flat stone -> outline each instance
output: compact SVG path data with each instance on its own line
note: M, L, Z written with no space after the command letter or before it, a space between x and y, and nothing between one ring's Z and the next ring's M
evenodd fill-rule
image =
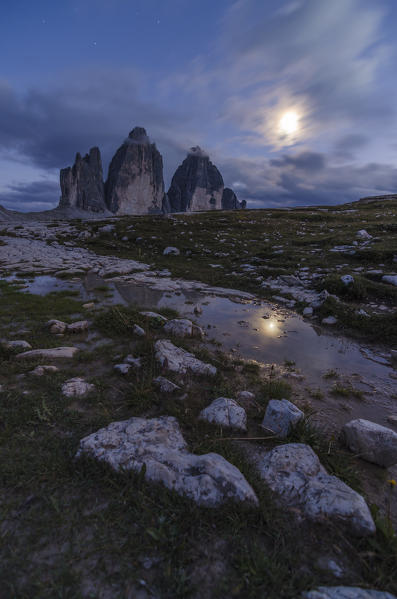
M157 313L150 311L144 311L139 313L141 314L141 315L149 319L153 319L161 323L163 323L167 322L167 318Z
M180 387L171 381L170 382L167 378L160 376L156 377L158 378L153 379L153 383L159 388L161 392L166 393L172 393L178 390L181 390L181 387Z
M163 252L163 255L176 255L176 256L180 255L180 251L179 249L175 247L170 246L166 248L165 248Z
M272 432L277 436L281 438L286 438L297 423L304 418L304 414L297 406L285 399L279 400L270 400L267 406L261 427Z
M188 452L187 446L176 419L172 417L163 416L154 419L134 418L119 422L115 422L81 440L76 457L84 455L106 462L116 470L132 470L136 472L144 472L145 479L149 482L160 482L167 488L191 499L199 505L207 507L217 507L226 501L245 502L257 505L258 501L253 490L239 470L220 455L213 453L198 456Z
M227 398L221 397L216 399L208 406L200 412L199 418L208 422L222 426L245 430L247 429L247 416L245 411L235 400Z
M81 306L85 309L94 309L95 307L95 303L93 302L89 302L84 304Z
M155 354L156 358L163 367L174 372L185 374L189 372L196 374L215 376L217 371L215 367L209 364L205 363L198 359L192 354L181 348L177 347L168 340L158 340L155 344Z
M42 375L58 372L59 370L56 366L50 365L39 365L29 373L32 375L37 376L44 376Z
M237 393L237 399L241 401L252 401L255 399L255 395L251 392L246 390L242 390Z
M65 322L59 320L54 319L50 320L45 324L49 327L50 332L54 334L63 334L66 330L68 326Z
M95 390L95 386L93 384L87 383L84 379L79 377L75 377L66 381L62 386L62 394L68 397L79 397L87 394Z
M137 336L142 337L146 336L146 333L144 329L138 325L136 324L134 324L133 329L133 334Z
M36 349L21 353L16 356L15 355L16 359L32 359L36 358L53 359L68 359L72 358L79 350L75 347L56 347L58 348L42 349Z
M388 428L364 419L356 419L345 424L342 430L342 436L348 448L364 460L374 463L387 468L397 463L397 433Z
M71 324L67 326L67 332L70 333L79 333L84 332L88 329L89 325L88 321L84 320L80 321L78 321Z
M391 285L397 286L397 275L385 275L382 277L382 281L386 283L393 284Z
M119 363L121 364L117 364L114 366L114 370L124 375L126 375L132 367L132 365L131 364L123 363Z
M344 524L352 534L359 536L366 536L374 533L376 529L368 507L363 497L349 487L338 478L327 473L314 452L307 444L293 443L276 447L264 455L259 465L260 476L279 497L280 503L300 509L307 518L316 521L332 521Z
M127 355L124 359L124 362L134 367L134 368L138 368L138 369L142 367L142 362L141 358L135 358L135 357L131 355Z
M322 319L321 323L327 325L333 325L337 323L337 318L336 318L333 316L329 316Z
M386 592L364 589L357 587L334 586L336 587L319 587L315 590L302 593L302 599L397 599L396 596Z
M172 319L167 322L164 326L164 332L170 335L178 337L192 337L192 331L193 323L188 319Z
M313 314L313 308L308 306L304 308L303 313L304 316L312 316Z
M2 344L7 348L12 349L31 349L32 347L27 341L23 340L15 340L11 341L7 341Z

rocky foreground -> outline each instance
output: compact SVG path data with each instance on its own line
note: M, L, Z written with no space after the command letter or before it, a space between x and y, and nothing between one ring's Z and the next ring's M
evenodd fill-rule
M174 294L191 290L247 302L257 301L256 287L243 283L240 290L217 284L228 280L226 276L209 277L200 259L197 263L198 281L188 275L195 241L185 248L185 221L169 245L167 235L159 239L160 251L156 252L159 221L153 221L149 237L145 221L8 225L1 233L1 324L0 405L2 457L1 507L2 513L2 577L5 596L70 597L251 597L325 599L392 599L397 593L397 538L394 531L394 497L397 450L396 423L386 426L361 418L350 418L329 437L311 420L311 405L295 389L305 375L284 364L258 364L217 351L196 319L203 306L192 305L190 318L149 306L114 306L100 287L87 302L69 289L40 296L29 293L29 283L39 275L76 283L92 272L104 282L118 280ZM332 315L320 311L329 297L313 285L315 269L309 261L305 276L278 280L275 296L304 312L319 322ZM249 258L239 267L262 289L272 288L274 278L256 272L259 262ZM217 257L223 271L232 251L225 225L222 249L211 250L209 272L216 272L211 252L230 254ZM381 276L393 277L393 254L385 259ZM275 262L279 260L283 234L275 231L280 242L271 244ZM351 280L341 281L341 290L355 284L356 272L347 264ZM393 363L393 345L382 350ZM119 254L129 245L136 258ZM388 318L393 319L393 305L386 300ZM186 277L177 276L183 258ZM366 251L359 238L354 252ZM287 298L281 282L288 286Z

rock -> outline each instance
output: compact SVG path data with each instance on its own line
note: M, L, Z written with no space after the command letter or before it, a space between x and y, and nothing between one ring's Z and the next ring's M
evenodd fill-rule
M152 482L160 482L169 489L194 501L199 505L207 507L216 507L227 501L245 502L257 505L258 501L254 491L238 469L219 455L214 453L197 456L188 452L186 443L180 431L177 420L172 417L163 416L154 419L134 418L120 422L115 422L81 440L77 457L84 455L109 463L115 470L130 470L143 473L146 480Z
M338 586L334 587L319 587L315 590L302 593L302 599L396 599L396 597L386 592L364 589L357 587L351 587Z
M313 314L313 308L311 307L305 307L303 311L303 316L312 316Z
M135 127L113 157L109 167L108 178L105 186L106 194L106 204L110 211L118 215L137 214L158 214L162 212L162 208L164 196L163 165L162 157L155 144L150 142L145 130L140 127Z
M68 167L61 170L60 175L61 196L59 208L75 208L97 212L101 212L106 210L102 167L100 152L98 147L90 148L90 152L82 158L78 152L73 167Z
M382 277L382 281L386 283L393 284L391 285L397 286L397 275L385 275Z
M172 179L171 185L167 195L170 207L172 212L190 212L195 211L221 209L224 186L223 178L218 170L210 161L209 156L197 146L190 149L187 157L177 169Z
M56 366L50 365L39 365L29 373L32 375L38 376L42 376L48 373L52 373L59 372L59 370Z
M172 319L165 324L163 329L165 333L178 337L192 337L192 330L193 324L190 320L186 319Z
M188 372L195 374L214 376L217 371L215 367L209 364L205 363L198 359L192 354L174 345L168 340L158 340L155 344L155 354L156 358L164 368L181 374L185 374Z
M255 395L253 393L246 390L243 390L237 393L237 399L241 401L245 401L249 402L254 400L255 399Z
M333 558L326 556L322 556L317 560L316 565L319 569L332 574L336 578L343 578L346 574L345 569L337 562Z
M337 318L336 318L333 316L329 316L322 319L321 323L327 325L333 325L337 323Z
M32 350L18 354L15 359L32 359L36 358L53 359L71 359L79 350L75 347L56 347L58 348L44 349L40 349Z
M238 198L233 190L229 188L224 188L222 196L221 206L223 210L239 210L243 208L243 204L239 202Z
M124 362L134 367L134 368L138 368L138 369L142 367L142 362L141 358L135 358L135 357L131 355L127 355L125 359L124 358Z
M14 341L9 341L3 342L3 344L6 348L11 349L31 349L32 347L27 341L23 340L12 340Z
M68 325L62 321L57 320L55 319L51 319L53 320L49 320L46 324L49 328L50 332L53 334L61 334L65 333L66 329L67 329Z
M193 312L197 315L203 314L202 313L203 311L201 306L200 304L196 304L193 309Z
M146 336L146 333L144 329L138 325L136 324L134 324L133 329L133 334L137 336L142 337Z
M94 385L86 382L83 378L76 377L66 381L62 386L62 394L68 397L79 397L87 394L95 389Z
M277 436L281 438L286 438L297 423L304 418L304 413L292 403L285 399L280 400L270 400L267 406L261 427L272 432Z
M95 303L93 302L89 302L84 304L81 306L85 309L94 309L95 307Z
M363 497L357 493L336 477L328 474L321 464L316 454L307 444L293 443L276 447L265 455L259 465L260 476L279 497L281 503L299 509L310 519L317 521L325 519L342 523L349 528L352 533L361 536L373 534L376 529L368 507Z
M345 424L342 430L342 436L344 441L349 449L363 459L387 468L397 463L397 433L390 429L364 419L356 419Z
M170 247L166 247L163 251L163 255L173 255L177 256L180 255L180 251L179 249L175 247L169 246Z
M222 426L245 430L247 429L247 416L245 411L242 407L238 405L236 401L228 398L221 397L216 399L208 406L200 412L199 418L208 422Z
M346 285L346 286L354 283L354 279L352 275L346 274L347 275L342 275L340 278L343 284Z
M123 363L119 364L116 364L113 369L124 375L126 375L129 371L131 369L132 365L127 363Z
M153 383L159 388L161 392L166 393L172 393L178 390L181 390L181 387L180 387L167 379L167 378L160 376L156 377L158 378L153 379Z
M115 230L115 225L113 224L108 224L103 226L98 229L98 233L103 234L110 234L114 232Z
M70 333L80 333L84 332L88 329L88 325L89 327L88 321L84 320L82 321L78 321L71 324L67 326L67 332Z
M363 230L359 230L356 234L356 237L362 240L368 240L372 239L372 237L365 229L361 229Z
M194 324L192 324L192 337L200 339L203 339L205 336L205 334L204 330L200 327Z

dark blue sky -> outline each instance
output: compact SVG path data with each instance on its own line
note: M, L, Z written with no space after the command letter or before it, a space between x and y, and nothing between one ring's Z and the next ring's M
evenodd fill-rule
M97 144L102 152L105 169L114 152L134 125L144 126L163 154L166 185L190 146L199 144L208 151L226 180L251 207L344 202L370 194L397 191L397 41L397 3L392 0L134 0L72 0L55 1L2 0L0 11L0 203L11 209L36 210L55 206L59 200L58 169L71 164L77 151L84 153Z

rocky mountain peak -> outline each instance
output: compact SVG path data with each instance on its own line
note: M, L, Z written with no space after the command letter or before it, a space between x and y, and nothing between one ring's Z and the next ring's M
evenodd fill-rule
M141 127L136 127L128 134L128 139L136 142L143 143L150 143L149 137L148 137L145 129Z
M59 207L62 208L76 208L89 211L100 212L106 210L104 193L103 174L101 158L99 148L93 146L83 159L80 153L76 154L74 166L61 169L60 174L61 197Z

